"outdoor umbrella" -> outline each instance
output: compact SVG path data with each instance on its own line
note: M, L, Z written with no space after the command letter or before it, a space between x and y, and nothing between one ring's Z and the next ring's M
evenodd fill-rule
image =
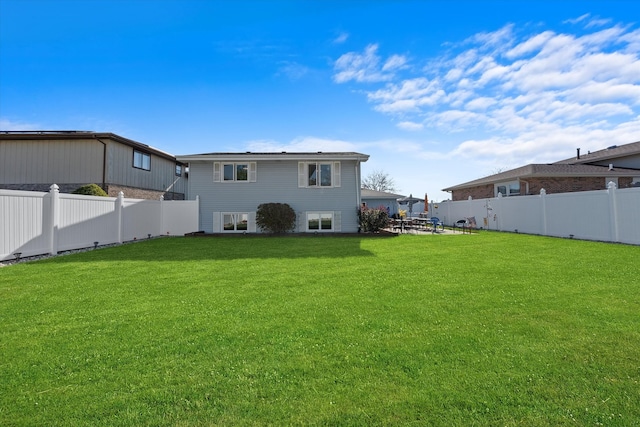
M428 213L429 209L428 204L428 200L427 193L425 193L424 206L424 212L425 214Z
M412 209L414 204L422 201L422 199L416 198L414 198L410 193L410 196L401 198L398 198L397 201L400 205L407 205L409 209L409 217L413 216L412 215Z

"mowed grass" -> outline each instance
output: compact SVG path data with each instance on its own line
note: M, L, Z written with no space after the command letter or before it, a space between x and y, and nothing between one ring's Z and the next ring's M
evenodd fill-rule
M395 238L303 237L164 238L0 268L0 426L18 426L383 425L486 426L638 425L640 418L640 247L488 232L461 236L402 236Z

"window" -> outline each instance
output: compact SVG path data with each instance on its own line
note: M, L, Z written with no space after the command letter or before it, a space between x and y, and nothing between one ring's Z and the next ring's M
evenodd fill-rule
M223 213L223 231L247 231L248 227L248 221L249 217L248 213Z
M495 186L495 193L497 197L499 193L503 196L515 196L520 195L520 182L516 181L512 182L498 185Z
M249 164L243 163L245 164L228 163L230 164L223 164L223 177L224 181L247 181L248 179Z
M299 187L317 188L340 187L340 162L299 162L298 183Z
M176 164L175 167L175 175L178 176L182 176L182 165L178 164Z
M214 162L214 169L213 173L215 182L256 182L257 178L257 167L255 162L243 163L226 163Z
M134 150L133 165L134 169L135 168L141 169L149 171L150 169L150 155L136 150Z
M333 213L331 212L321 213L323 212L311 212L307 214L307 231L314 231L318 232L323 231L332 231L334 227L333 226Z

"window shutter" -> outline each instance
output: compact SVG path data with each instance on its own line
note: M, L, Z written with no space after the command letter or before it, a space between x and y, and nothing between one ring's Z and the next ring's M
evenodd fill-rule
M334 225L333 223L334 232L341 232L341 211L334 211L333 216L333 217Z
M221 212L213 212L213 224L212 231L215 233L219 233L221 230Z
M298 165L298 187L306 187L306 178L307 180L306 173L306 163L304 162L299 162Z
M248 215L248 232L255 233L256 231L256 212L249 212Z
M253 162L249 163L249 181L252 182L256 182L257 180L257 164L256 162Z
M213 167L213 181L216 182L220 182L221 180L221 164L218 162L214 162Z
M341 187L341 163L339 162L334 162L333 173L333 186L336 187Z
M306 213L304 212L297 212L297 218L298 232L305 232L306 230Z

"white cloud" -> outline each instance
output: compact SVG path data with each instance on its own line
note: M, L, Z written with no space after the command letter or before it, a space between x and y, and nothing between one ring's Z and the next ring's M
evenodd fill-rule
M341 32L333 41L333 43L337 44L341 44L345 42L346 42L349 37L349 34L345 32Z
M380 66L382 59L378 54L378 44L369 44L362 53L350 52L344 54L337 59L334 64L334 81L337 83L344 83L352 80L362 83L382 82L391 80L395 76L395 71L408 68L407 64L408 60L405 56L397 54L392 55Z
M407 131L418 131L422 130L425 126L421 123L418 123L410 121L402 121L404 122L399 122L397 125L398 128Z
M408 59L402 55L392 55L385 63L382 68L382 71L390 71L398 69L402 69L407 68L406 64Z
M25 122L23 121L13 121L9 119L4 118L0 118L0 130L5 131L20 131L37 130L43 128L38 124Z
M276 75L283 75L287 77L292 80L297 80L303 77L309 73L309 68L301 64L294 62L283 62Z
M545 28L534 32L518 29L509 24L496 31L477 34L458 44L449 44L449 50L434 58L424 58L422 67L405 68L404 75L386 74L384 64L406 65L400 60L410 55L414 64L420 59L410 52L399 56L391 62L392 54L385 63L376 53L377 45L372 45L357 57L376 59L368 62L363 60L358 68L365 75L379 76L377 80L354 77L350 80L374 83L364 94L377 112L403 118L395 125L402 130L440 132L460 144L444 156L460 156L489 164L507 164L516 166L534 162L548 162L570 157L577 147L587 150L596 150L614 144L630 143L640 139L640 30L630 25L612 25L605 20L595 18L587 14L566 22L582 26L579 32L558 32ZM437 150L417 147L412 156L432 158Z

